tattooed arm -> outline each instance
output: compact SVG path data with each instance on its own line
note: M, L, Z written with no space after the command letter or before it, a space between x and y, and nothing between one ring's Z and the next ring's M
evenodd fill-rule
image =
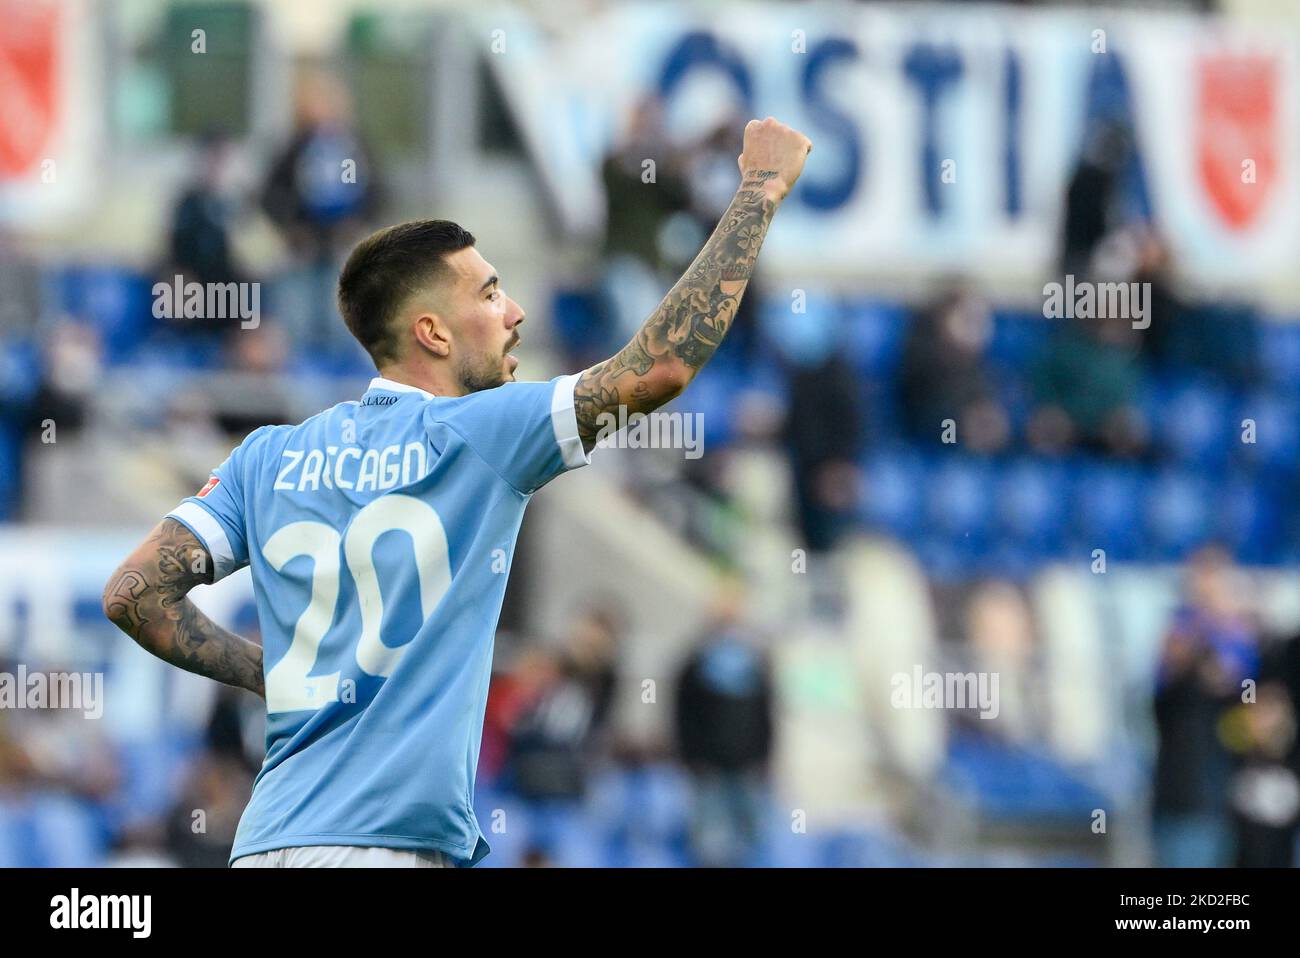
M262 647L216 625L185 596L196 585L213 581L213 562L205 547L184 524L167 517L155 528L147 540L124 561L110 579L102 598L105 615L146 650L179 668L264 695Z
M812 144L806 137L770 118L747 124L739 163L743 182L711 237L688 269L633 338L618 354L584 371L575 386L575 405L580 435L587 450L593 448L609 413L617 419L620 405L630 412L648 412L670 401L685 388L718 348L732 323L772 217L799 175Z

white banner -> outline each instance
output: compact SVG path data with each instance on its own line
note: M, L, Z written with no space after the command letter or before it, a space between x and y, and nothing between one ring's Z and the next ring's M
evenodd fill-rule
M1104 116L1132 125L1137 161L1127 182L1139 210L1162 229L1180 269L1191 282L1247 292L1262 284L1290 284L1300 246L1297 39L1291 32L1188 16L989 7L887 5L725 5L706 10L653 3L613 5L582 21L549 21L545 32L525 15L493 13L475 24L492 48L488 57L569 230L595 235L604 223L600 164L637 100L652 90L664 94L671 133L684 141L708 128L729 103L746 116L773 115L808 133L816 146L801 181L769 238L766 259L786 273L931 275L954 269L1041 283L1058 261L1066 189L1085 139Z

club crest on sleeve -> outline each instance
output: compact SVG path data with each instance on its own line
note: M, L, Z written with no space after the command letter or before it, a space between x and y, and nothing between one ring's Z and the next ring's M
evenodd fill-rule
M213 475L196 495L199 498L203 498L219 484L220 479Z

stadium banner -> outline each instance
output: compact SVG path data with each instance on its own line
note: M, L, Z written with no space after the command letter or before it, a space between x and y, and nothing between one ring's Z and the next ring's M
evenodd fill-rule
M809 134L816 146L798 188L766 246L765 260L788 272L888 275L960 270L988 277L1017 276L1041 282L1058 261L1065 193L1087 138L1107 119L1133 130L1136 160L1127 171L1140 216L1151 216L1171 246L1185 280L1207 290L1233 291L1290 282L1300 245L1300 70L1293 32L1186 15L984 6L730 4L711 9L638 2L609 6L581 20L539 22L510 8L482 14L475 27L491 46L489 61L567 228L579 235L599 235L604 214L599 165L635 104L650 92L663 96L671 136L686 143L730 115L775 116Z
M0 159L0 223L37 223L48 217L71 216L83 211L105 180L98 153L102 138L102 119L111 104L101 74L101 44L95 35L94 7L90 0L0 0Z

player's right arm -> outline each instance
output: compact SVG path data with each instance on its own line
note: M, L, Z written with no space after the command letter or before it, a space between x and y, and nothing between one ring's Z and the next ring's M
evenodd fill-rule
M116 570L106 586L103 597L104 615L146 650L173 665L229 685L244 688L264 697L263 658L261 646L215 625L186 595L194 586L213 582L214 564L206 548L186 526L173 518L165 518Z
M720 345L735 316L772 216L799 176L812 143L804 135L770 118L747 123L739 164L743 180L733 200L696 259L633 338L618 354L582 372L574 389L574 404L580 437L587 452L594 447L609 413L618 422L619 407L644 414L672 400L687 386Z

